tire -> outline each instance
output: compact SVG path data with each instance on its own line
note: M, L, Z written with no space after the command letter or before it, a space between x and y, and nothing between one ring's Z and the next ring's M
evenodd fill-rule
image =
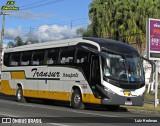
M82 101L82 97L80 91L77 89L75 89L72 94L71 101L71 107L74 109L84 109L85 108L83 102Z
M22 87L18 86L16 93L16 98L17 102L26 102L25 97L24 99L23 94Z

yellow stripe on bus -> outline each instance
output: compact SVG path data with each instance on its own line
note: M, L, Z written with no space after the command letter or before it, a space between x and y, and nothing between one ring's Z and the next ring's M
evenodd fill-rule
M25 79L25 73L23 72L11 72L11 75L12 79Z
M23 90L23 92L24 96L29 97L39 98L43 98L55 100L59 100L70 101L70 94L72 93L66 92L61 92L49 91L35 90L25 90L27 89Z
M15 95L16 93L15 94L16 90L11 88L9 82L9 80L1 80L0 88L0 92L4 94L11 95Z
M82 101L85 103L90 103L97 104L101 104L101 100L97 98L95 98L93 94L82 94Z
M42 98L43 98L55 100L59 100L70 101L71 99L71 92L63 92L53 91L49 91L35 90L23 89L23 95L26 97ZM9 80L2 80L0 86L0 92L4 94L11 95L16 95L16 89L13 89L10 87ZM97 98L95 98L93 94L82 94L82 100L85 104L86 103L101 104L101 100Z

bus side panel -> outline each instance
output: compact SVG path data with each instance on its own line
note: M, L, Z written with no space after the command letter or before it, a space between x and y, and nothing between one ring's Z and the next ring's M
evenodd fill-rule
M67 86L68 88L68 81L56 80L49 80L49 99L61 100L68 101L70 100L70 94L72 93L69 92Z
M1 91L0 92L7 95L15 95L16 93L16 89L11 88L10 83L10 81L8 80L1 80Z
M2 72L2 76L5 80L2 79L1 86L1 92L5 94L12 95L16 95L16 88L17 84L21 85L23 90L23 94L25 97L44 98L48 99L59 100L70 101L71 99L72 90L73 86L76 86L80 88L82 95L82 101L85 103L89 103L100 104L100 100L94 97L93 93L88 83L82 73L78 70L74 68L64 67L50 67L46 68L50 74L50 72L59 72L60 76L55 78L53 77L47 78L49 77L40 77L34 76L35 72L31 69L37 68L37 72L38 71L44 71L45 68L42 70L42 68L36 67L25 67L25 69L23 68L14 68L16 69L9 72ZM68 76L72 74L75 76ZM39 87L38 83L40 83Z
M1 81L0 92L7 95L15 95L15 90L13 80L11 78L11 72L3 72L2 70L1 77Z
M63 77L63 73L66 71L70 71L72 70L70 68L57 66L58 67L53 66L49 66L48 68L48 72L51 73L53 73L53 75L50 79L49 77L48 83L49 81L48 85L49 83L49 99L62 100L66 101L70 101L70 97L71 93L68 89L68 80L64 79ZM70 70L68 70L69 68Z

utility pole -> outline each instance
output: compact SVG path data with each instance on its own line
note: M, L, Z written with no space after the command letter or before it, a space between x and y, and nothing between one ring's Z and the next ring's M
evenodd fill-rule
M72 19L71 22L71 28L72 30L73 21Z
M10 15L8 13L4 12L1 11L0 15L3 15L2 24L1 36L0 49L0 59L2 62L2 58L3 46L4 32L5 18L6 15ZM0 63L0 69L1 67L1 61Z
M34 28L30 27L30 30L29 35L31 39L34 31Z

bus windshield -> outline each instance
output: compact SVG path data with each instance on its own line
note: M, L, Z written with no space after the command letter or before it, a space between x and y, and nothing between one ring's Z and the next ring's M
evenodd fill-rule
M130 55L116 54L111 52L105 51L102 52L106 55L106 58L103 58L103 70L104 76L110 78L110 79L114 79L120 81L124 81L130 83L135 83L144 81L144 75L142 66L142 62L140 57L135 55Z

